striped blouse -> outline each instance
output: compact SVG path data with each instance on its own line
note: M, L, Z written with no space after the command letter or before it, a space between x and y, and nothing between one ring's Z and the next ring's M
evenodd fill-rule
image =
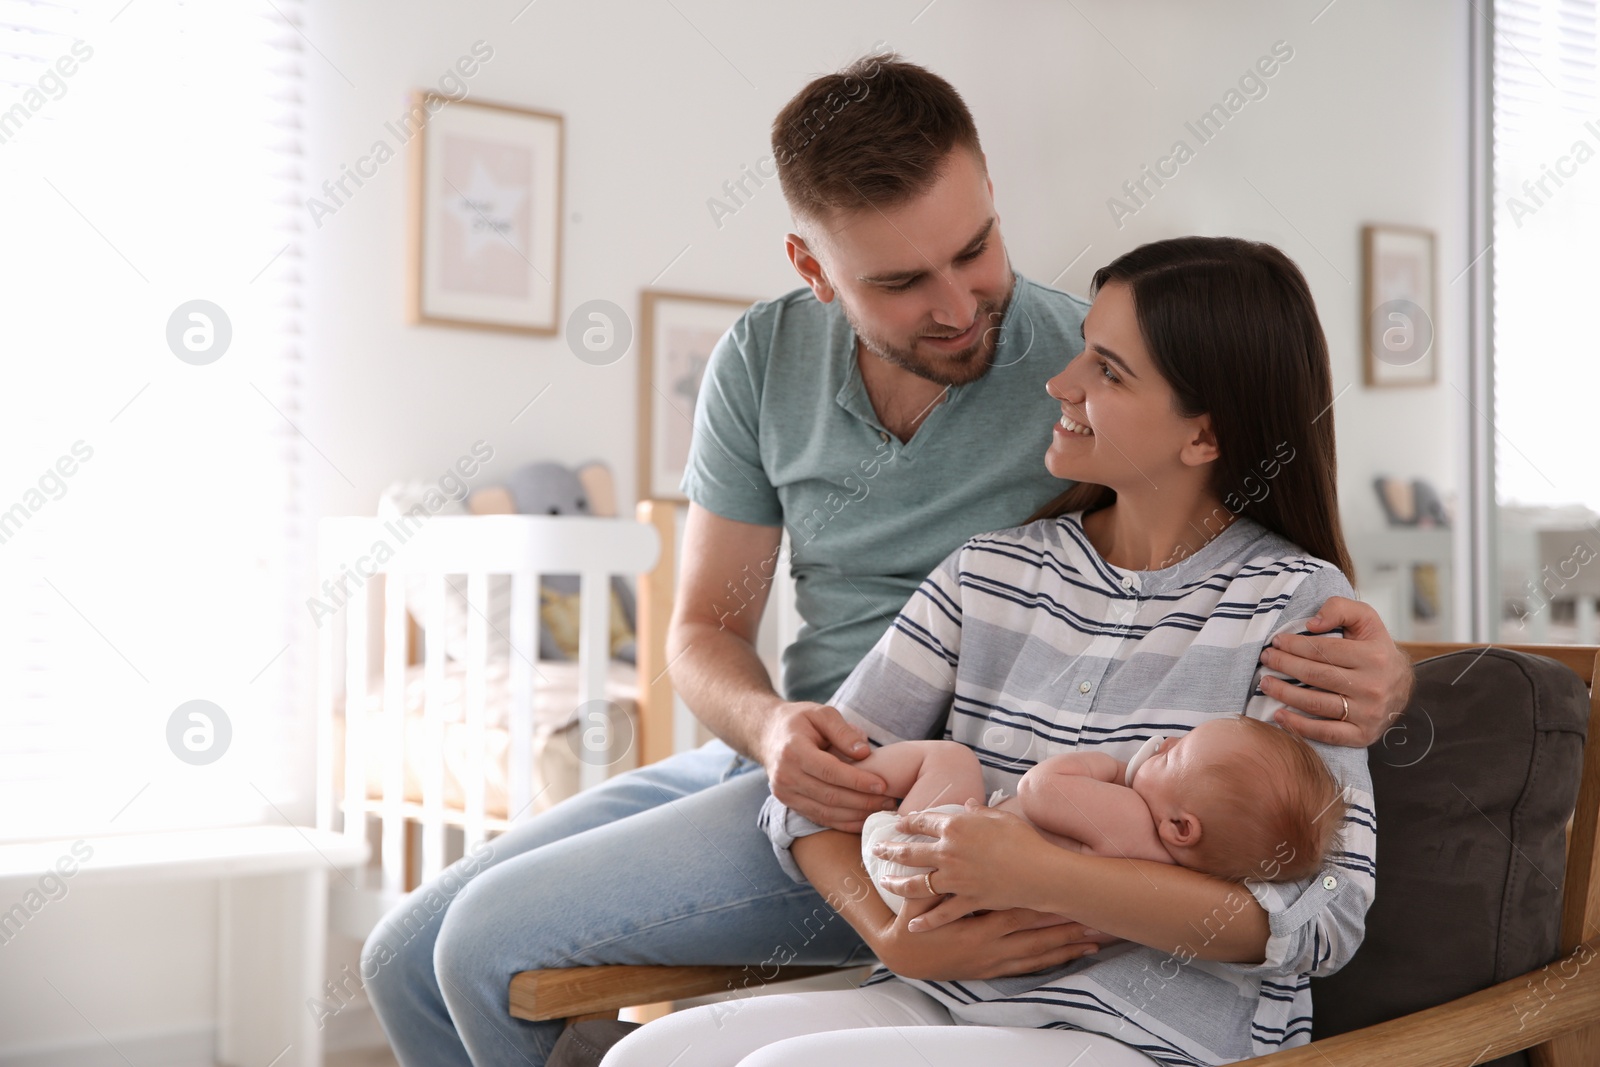
M1261 693L1259 654L1275 633L1298 633L1329 596L1354 596L1343 573L1247 518L1238 519L1198 552L1171 568L1134 572L1109 565L1087 541L1079 513L972 538L931 573L830 703L867 733L872 746L935 736L960 741L978 753L987 791L1014 793L1017 779L1038 761L1060 752L1093 749L1126 761L1147 738L1186 732L1210 716L1246 714L1267 721L1283 705ZM1343 788L1348 808L1339 840L1319 874L1295 883L1244 882L1270 918L1265 960L1254 966L1184 958L1153 948L1122 942L1052 971L988 980L910 981L878 967L866 982L907 981L939 1000L963 1023L1087 1030L1109 1035L1168 1065L1225 1064L1309 1042L1312 1012L1310 979L1338 971L1358 948L1375 888L1376 825L1366 750L1311 743ZM769 796L759 816L787 873L804 881L788 850L795 838L823 829ZM1231 916L1220 907L1203 933L1208 940Z

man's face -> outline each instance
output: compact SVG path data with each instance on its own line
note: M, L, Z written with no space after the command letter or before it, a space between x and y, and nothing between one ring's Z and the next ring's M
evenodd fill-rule
M961 385L978 379L989 369L997 347L1000 323L1011 297L1014 279L1004 248L989 181L977 159L959 147L947 157L941 177L926 193L904 204L884 210L867 208L807 224L807 246L820 265L822 285L812 284L825 301L836 294L848 321L871 354L942 385Z

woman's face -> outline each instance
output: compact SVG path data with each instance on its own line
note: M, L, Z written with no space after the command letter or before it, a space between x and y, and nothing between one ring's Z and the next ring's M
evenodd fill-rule
M1045 458L1047 469L1057 477L1105 485L1124 495L1157 489L1179 469L1191 468L1209 454L1193 447L1203 430L1209 437L1209 418L1204 415L1187 418L1178 413L1172 388L1157 370L1140 333L1131 289L1125 283L1110 282L1100 290L1082 325L1086 348L1046 385L1048 393L1060 402L1062 411Z

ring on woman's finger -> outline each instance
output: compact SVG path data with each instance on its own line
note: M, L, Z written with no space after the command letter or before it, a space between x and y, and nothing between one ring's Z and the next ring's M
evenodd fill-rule
M924 877L926 887L930 896L940 896L934 888L931 881L931 871L925 872Z
M1348 698L1342 692L1339 696L1343 707L1343 713L1339 721L1342 722L1348 721L1350 709Z

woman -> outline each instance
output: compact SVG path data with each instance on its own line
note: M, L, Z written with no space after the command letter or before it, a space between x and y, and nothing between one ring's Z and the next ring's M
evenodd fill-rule
M1044 461L1052 474L1078 482L1030 525L974 538L933 572L831 702L876 745L934 735L961 741L980 755L986 788L1010 791L1027 768L1060 751L1091 750L1126 760L1150 735L1179 733L1221 714L1271 719L1288 711L1260 691L1260 651L1278 633L1299 633L1329 595L1353 596L1335 496L1332 394L1326 345L1304 277L1278 249L1237 239L1192 237L1144 245L1096 273L1083 353L1047 384L1063 413ZM936 980L915 953L893 954L859 989L761 997L679 1013L632 1033L605 1058L608 1067L674 1062L733 1066L1010 1063L1221 1064L1306 1042L1311 1028L1310 977L1338 969L1358 948L1374 889L1375 825L1365 750L1314 744L1349 805L1334 860L1314 878L1270 885L1274 855L1261 856L1262 879L1229 884L1186 869L1055 849L1017 816L991 809L909 814L899 826L932 839L875 846L882 857L930 871L887 884L907 902L898 918L870 891L864 874L817 886L872 945L892 926L928 930L977 910L1021 909L1069 915L1099 932L1100 950L1054 970L989 980ZM820 827L769 798L761 818L786 869L800 879Z

